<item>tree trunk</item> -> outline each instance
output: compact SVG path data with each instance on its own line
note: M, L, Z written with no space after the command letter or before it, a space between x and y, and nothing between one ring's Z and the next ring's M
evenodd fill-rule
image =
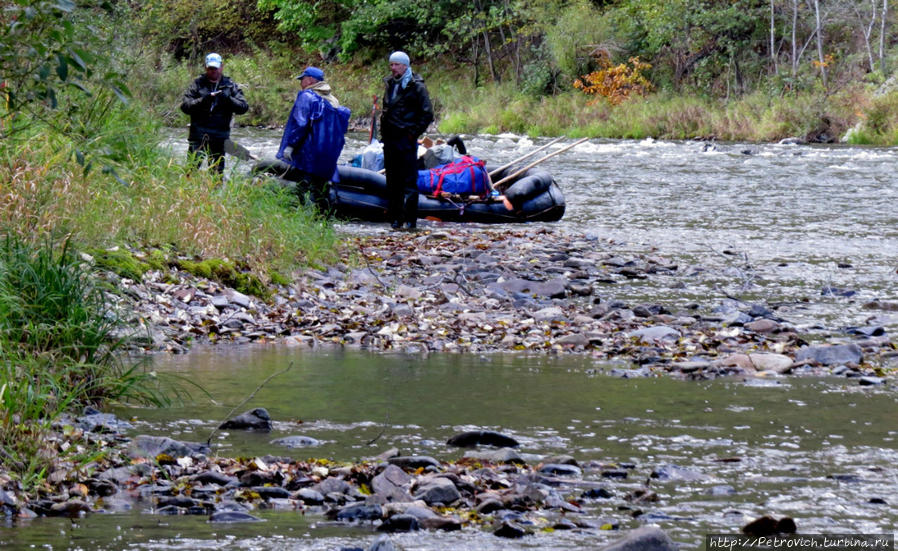
M472 47L472 64L474 69L473 82L473 88L477 88L480 84L479 61L479 40L475 38L471 41Z
M827 88L827 75L825 58L823 52L823 39L819 6L819 0L814 0L813 4L815 13L816 29L816 36L818 59L820 66L821 75L824 88Z
M888 0L883 0L881 19L881 30L879 48L879 52L878 52L880 64L880 69L884 76L886 76L886 65L884 53L884 49L887 25L888 7Z
M793 79L797 76L798 62L797 39L798 8L799 4L799 0L792 0L793 7L792 28L792 75Z
M504 4L505 16L509 26L509 31L514 38L514 60L517 85L520 85L523 77L523 73L521 53L521 40L520 33L516 32L511 26L511 22L514 20L512 16L513 15L509 4L509 0L504 0Z
M490 74L493 81L498 83L499 79L495 70L494 62L493 57L492 50L489 37L485 26L482 33L483 37L484 47L488 63Z
M868 24L865 20L865 16L858 7L857 4L853 6L854 11L857 18L858 22L864 42L864 46L868 57L869 71L875 71L875 65L871 43L870 41L877 16L877 6L878 0L870 0L871 12Z
M774 74L778 76L778 70L775 43L775 9L774 4L775 0L770 0L770 45L769 47L771 60L773 64Z
M484 48L491 77L494 82L499 82L495 69L493 55L488 33L488 29L486 15L483 10L481 2L477 0L473 3L477 11L484 14L484 17L482 29L482 35L484 44Z

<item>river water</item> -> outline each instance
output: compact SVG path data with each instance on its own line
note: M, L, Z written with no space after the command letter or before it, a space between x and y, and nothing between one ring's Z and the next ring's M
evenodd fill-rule
M155 369L200 381L211 397L196 395L191 403L165 410L121 409L116 413L135 420L135 433L165 434L183 440L205 441L224 417L269 375L291 368L261 389L245 408L266 407L276 422L273 434L216 433L216 451L228 455L274 455L356 461L396 446L404 452L451 460L463 453L444 444L448 437L461 430L494 429L519 439L523 456L534 463L552 454L570 454L582 463L631 465L628 479L606 481L613 498L584 502L586 518L598 525L611 521L624 531L648 522L657 524L687 549L701 548L705 533L733 533L758 515L793 516L801 533L893 533L898 525L898 424L898 395L893 386L863 387L848 379L793 378L689 382L666 379L619 379L596 374L599 367L590 358L516 355L432 355L424 357L332 349L319 351L269 345L243 348L198 349L184 356L154 358ZM898 313L863 308L870 300L898 301L898 187L894 182L897 150L832 146L783 146L688 142L592 140L544 163L566 193L567 213L553 228L596 235L597 245L619 253L656 254L676 262L688 277L673 286L662 278L615 288L616 299L674 305L723 301L727 295L776 306L778 315L807 332L840 336L846 326L883 326L889 335L898 331ZM1 548L96 549L333 549L365 546L376 537L370 527L335 526L314 515L260 510L265 523L224 526L207 524L205 517L158 517L140 513L90 516L81 520L39 519L22 527L0 527ZM392 537L405 550L593 549L620 536L619 530L539 531L535 535L511 542L474 528L455 533L419 533ZM550 140L505 136L464 136L469 152L497 166ZM643 487L653 470L671 464L702 473L699 480L650 482L660 501L636 505L624 495ZM272 157L280 136L274 132L240 129L233 137L259 157ZM298 433L323 441L320 447L287 451L269 441ZM385 232L378 224L340 223L343 232ZM344 159L364 147L363 136L352 135ZM183 154L180 132L169 142L176 155ZM586 471L583 478L602 481L597 471Z
M625 289L628 299L678 306L728 295L778 307L778 314L800 328L835 333L847 326L881 325L898 331L898 313L864 310L863 305L873 300L898 299L898 186L895 182L898 154L896 148L865 148L836 145L720 144L704 142L678 142L651 140L590 140L540 165L553 174L565 194L568 208L562 221L549 225L567 231L591 233L599 238L598 245L620 254L654 252L679 264L681 273L696 275L674 294L662 280ZM462 135L469 152L498 167L552 140L512 136ZM272 158L278 149L279 133L239 128L234 139L262 158ZM366 145L367 135L350 134L340 162L347 162ZM348 232L384 231L383 225L343 224ZM169 140L179 156L185 149L182 135ZM550 153L575 140L563 140L544 151ZM236 170L245 170L249 165L238 163ZM423 221L422 227L439 225Z

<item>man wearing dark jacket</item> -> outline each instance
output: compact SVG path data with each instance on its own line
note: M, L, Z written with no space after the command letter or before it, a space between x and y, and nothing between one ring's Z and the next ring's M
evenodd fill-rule
M198 167L202 161L202 156L207 156L209 166L214 168L222 175L224 171L224 145L230 134L231 119L233 115L247 113L248 104L237 84L227 77L222 75L222 57L216 53L209 53L205 59L205 74L195 79L184 95L181 105L181 111L190 116L189 145L188 150L191 162Z
M417 180L417 139L434 120L433 109L423 79L411 70L409 57L405 52L395 51L389 58L391 75L384 78L385 90L381 124L381 138L384 148L384 157L388 194L388 215L392 228L397 229L404 224L408 230L416 227L418 201Z

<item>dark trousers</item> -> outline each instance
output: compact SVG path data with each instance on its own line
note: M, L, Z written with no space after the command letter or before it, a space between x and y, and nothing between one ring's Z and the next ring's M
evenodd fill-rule
M215 170L220 174L223 174L225 165L224 150L225 138L212 138L207 134L203 134L199 137L191 136L188 141L188 158L194 168L199 168L202 162L204 156L207 158L209 167Z
M299 198L300 202L304 204L307 200L316 206L320 213L325 214L330 214L329 193L329 181L323 178L308 174L304 174L297 182L296 192Z
M417 141L406 137L398 139L389 139L384 142L384 164L386 175L388 198L388 210L387 214L389 222L408 223L415 224L417 219L418 203L417 176Z

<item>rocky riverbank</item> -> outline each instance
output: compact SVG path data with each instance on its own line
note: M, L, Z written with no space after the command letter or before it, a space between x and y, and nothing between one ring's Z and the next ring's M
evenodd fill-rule
M472 431L455 434L445 444L459 449L459 459L448 462L421 455L403 455L395 447L360 463L344 464L322 459L298 460L287 456L221 457L207 443L185 442L162 436L125 436L131 425L109 414L88 410L82 416L61 419L56 427L69 445L105 448L91 463L73 470L72 465L58 464L47 476L55 490L28 501L16 496L7 479L0 489L0 510L8 521L25 522L41 516L79 518L91 514L126 513L133 510L156 516L199 516L214 524L263 522L265 510L314 516L334 525L369 527L373 533L390 534L422 530L441 531L479 530L507 539L525 538L538 532L571 531L594 537L604 533L602 551L677 551L677 543L651 522L673 518L648 512L667 484L712 484L715 478L691 467L668 464L648 465L603 463L595 460L579 462L567 454L537 458L518 451L519 443L507 435L491 431ZM754 536L794 534L798 528L792 518L746 517L742 532ZM272 423L267 411L259 407L226 421L218 428L234 431L269 431ZM599 501L614 503L619 514L597 518L590 510ZM367 550L390 551L397 549L388 535L375 540ZM612 536L633 519L649 524ZM711 491L731 492L733 487L716 485ZM361 547L340 547L340 551L363 551ZM731 457L720 461L740 461Z
M687 270L656 254L622 254L594 237L528 227L493 229L426 225L424 230L350 237L345 263L299 274L292 285L277 286L269 301L242 294L219 283L174 269L148 272L140 282L112 277L123 292L119 308L136 314L133 322L145 321L150 330L142 345L146 350L183 352L197 342L231 343L278 342L301 346L351 346L375 351L396 350L413 353L451 352L468 353L511 352L589 355L606 363L609 374L627 377L663 374L700 379L731 375L833 374L856 378L862 384L878 384L898 366L898 354L885 326L854 328L823 340L803 333L777 312L777 306L717 297L704 304L671 298L665 303L641 303L626 295L639 295L638 287L660 279L671 289L686 286L681 282L700 270L693 266ZM872 301L862 306L875 315L898 311L898 302Z
M798 374L842 375L865 385L885 384L896 368L896 353L885 326L871 325L825 339L813 338L779 315L776 306L710 297L707 305L673 296L663 304L637 302L640 286L663 282L665 289L682 289L681 279L701 272L698 266L682 267L654 253L632 254L590 236L528 226L494 229L426 224L415 232L378 232L350 237L344 263L298 274L292 284L276 286L267 301L175 267L147 271L139 281L107 273L106 278L122 293L113 295L117 309L141 329L139 345L144 351L182 353L198 342L225 345L266 342L309 347L346 346L378 351L473 353L583 354L593 357L608 374L623 377L667 375L698 380L722 376L758 377ZM686 466L619 464L575 460L570 456L532 457L517 452L517 443L501 433L459 433L446 444L467 449L449 463L392 449L357 465L269 456L242 458L219 457L206 445L143 435L128 437L131 426L109 415L90 410L80 417L60 421L50 444L63 449L78 445L106 451L87 467L58 462L47 477L48 489L41 497L23 495L14 481L0 472L0 510L10 519L125 511L136 507L156 515L207 515L210 522L255 522L260 509L278 509L318 515L340 524L366 523L383 532L478 529L511 539L546 530L615 531L623 518L640 518L644 506L656 500L652 480L696 480L704 475ZM632 531L608 549L675 549L665 532L648 527ZM265 430L272 424L266 411L258 408L220 426L227 430ZM615 499L624 516L597 520L582 514L592 500ZM746 533L794 532L794 525L763 517L764 531L746 524ZM877 301L862 305L873 313L898 311L898 303ZM393 549L389 540L378 540L370 549Z

